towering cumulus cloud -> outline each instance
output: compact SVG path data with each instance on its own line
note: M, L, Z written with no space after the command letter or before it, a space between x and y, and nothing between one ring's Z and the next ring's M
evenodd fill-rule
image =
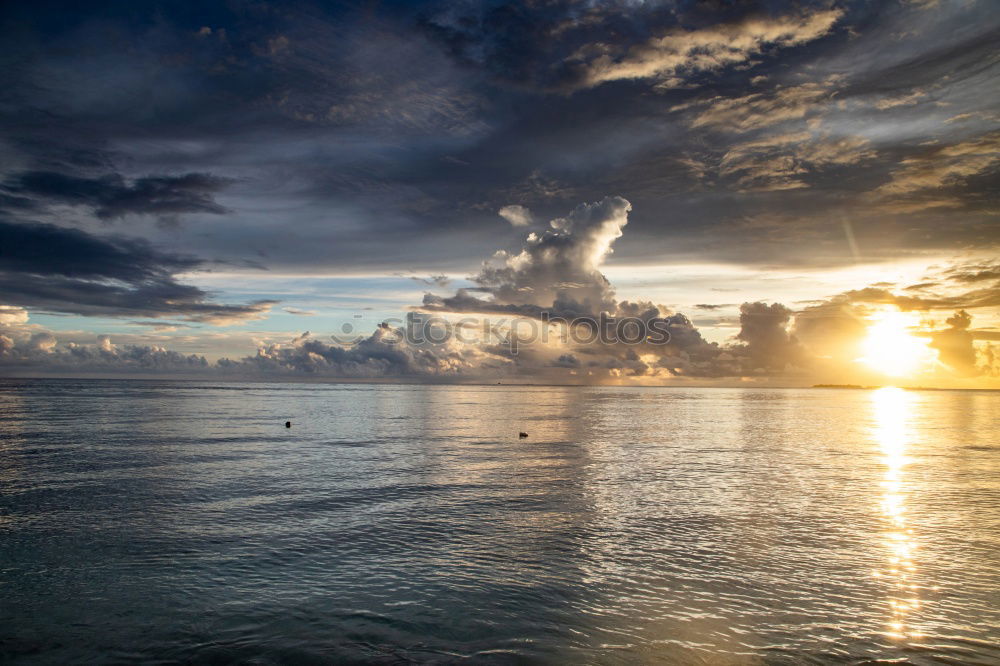
M565 217L553 219L545 231L529 233L521 252L514 254L499 250L474 279L482 290L492 294L489 301L470 296L468 291L460 290L455 297L443 299L428 295L424 304L432 309L440 310L537 314L546 308L551 312L582 314L590 314L615 310L614 291L599 269L612 250L612 243L622 235L632 205L626 200L615 195L594 203L580 205Z
M537 336L521 341L517 357L507 353L508 362L523 374L553 373L574 375L590 381L626 376L723 376L741 373L761 344L737 345L728 351L706 341L686 316L650 302L617 301L614 289L600 269L628 222L631 204L620 196L609 196L598 202L581 204L567 215L551 220L545 230L529 232L519 253L497 252L472 279L478 286L474 289L461 289L451 298L425 294L423 310L440 313L497 314L560 322L562 336ZM503 358L503 347L494 347L493 352ZM527 329L537 334L537 325Z

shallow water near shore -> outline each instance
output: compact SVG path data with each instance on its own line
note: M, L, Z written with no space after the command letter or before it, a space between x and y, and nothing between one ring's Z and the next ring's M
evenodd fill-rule
M163 661L283 663L364 662L767 664L774 663L1000 663L1000 392L882 390L242 384L84 380L0 380L0 658L26 663Z

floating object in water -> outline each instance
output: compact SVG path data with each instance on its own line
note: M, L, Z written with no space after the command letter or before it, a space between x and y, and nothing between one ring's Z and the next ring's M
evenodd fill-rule
M529 435L525 432L520 432L519 434L519 438L527 438L528 436Z
M285 423L285 427L288 428L292 427L291 426L291 422L290 421L286 421Z

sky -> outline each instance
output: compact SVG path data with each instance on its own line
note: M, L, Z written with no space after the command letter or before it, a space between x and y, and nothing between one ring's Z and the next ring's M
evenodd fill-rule
M0 376L88 375L249 379L806 386L822 382L1000 389L1000 71L1000 15L993 0L739 2L554 0L519 2L8 2L0 13ZM664 330L670 341L588 339L601 316ZM432 340L412 334L429 326L448 334Z

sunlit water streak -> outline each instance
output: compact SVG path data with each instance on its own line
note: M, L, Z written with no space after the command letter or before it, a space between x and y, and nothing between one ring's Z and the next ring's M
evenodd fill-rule
M653 663L1000 663L1000 395L987 392L576 388L211 384L170 382L0 381L0 657L30 663L166 661L284 663L322 662Z
M914 626L915 617L911 617L920 607L915 559L916 545L912 528L907 524L904 469L909 461L906 454L908 440L907 421L910 416L910 402L912 394L897 388L884 388L872 392L872 404L875 415L874 435L884 457L885 473L881 485L883 489L880 506L886 522L886 529L882 535L887 549L886 567L874 573L885 581L890 615L887 635L899 639L913 639L922 637L923 633Z

